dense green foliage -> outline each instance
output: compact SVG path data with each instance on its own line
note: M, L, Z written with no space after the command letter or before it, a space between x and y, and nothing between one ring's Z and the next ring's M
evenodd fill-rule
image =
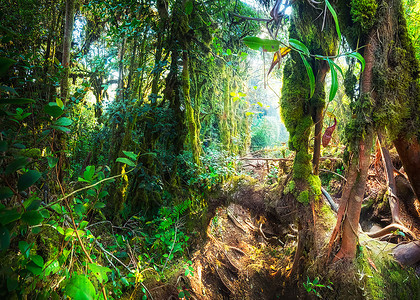
M299 227L312 226L315 216L314 203L320 203L321 182L311 162L320 146L321 131L327 110L335 111L328 116L346 123L346 144L353 150L365 137L367 129L387 129L391 140L407 130L414 136L420 136L420 122L418 82L419 70L415 55L419 55L418 33L395 15L401 41L384 40L392 50L386 62L376 57L373 74L377 95L385 100L376 103L370 93L358 92L359 78L365 67L358 43L365 43L372 26L385 23L380 17L387 4L371 0L352 0L349 6L341 1L325 1L324 16L310 23L317 11L312 1L296 1L291 13L274 26L284 25L281 39L257 37L263 29L262 23L248 22L232 13L259 19L259 12L243 1L144 0L66 0L48 1L26 0L4 0L0 6L0 220L0 295L6 297L93 299L117 299L131 296L149 300L151 294L144 283L146 279L166 280L179 271L186 276L193 272L189 258L192 242L199 243L208 216L209 200L227 180L237 174L237 158L255 149L278 146L279 157L294 152L292 175L285 184L283 194L296 200L302 212L299 216ZM273 58L272 68L278 64L280 68L272 73L282 80L281 95L271 101L264 98L273 97L261 88L267 84L265 55L261 66L255 67L256 50L279 56L281 48L286 50L284 66ZM280 164L265 174L267 184L278 184ZM309 293L318 294L316 289L325 286L308 279L304 286ZM407 16L419 16L417 4L406 0ZM176 281L179 298L189 297L186 285ZM339 21L351 50L343 51ZM338 57L346 57L349 68L344 77ZM278 100L283 125L279 125L279 114L269 107ZM64 45L72 32L70 50ZM342 78L345 84L346 99L339 82ZM262 81L253 72L264 72ZM261 1L267 9L273 1ZM413 17L409 24L419 25ZM64 61L70 55L70 64Z

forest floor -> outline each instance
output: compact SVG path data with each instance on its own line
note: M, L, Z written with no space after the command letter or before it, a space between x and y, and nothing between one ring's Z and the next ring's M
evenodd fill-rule
M244 163L245 170L254 177L246 177L236 178L224 186L225 193L209 202L209 221L205 234L206 238L200 242L191 257L193 272L187 276L182 273L177 273L172 280L172 288L158 289L152 287L154 299L169 299L180 291L173 288L181 284L183 293L190 295L189 299L315 299L323 295L330 299L345 299L350 296L354 299L380 298L387 294L385 284L389 277L399 273L400 266L389 261L391 253L396 244L405 240L406 236L392 232L381 237L382 241L370 238L366 233L379 230L389 224L391 219L388 201L383 201L387 188L383 169L373 157L369 175L361 217L360 246L365 248L364 254L365 264L361 263L355 267L354 290L349 289L343 294L339 283L333 283L320 275L319 283L314 285L315 278L290 280L289 276L297 243L297 230L294 224L295 216L291 203L287 203L286 197L280 198L276 196L281 187L282 177L273 182L272 173L264 160L254 161L252 165ZM420 236L419 218L412 217L413 213L408 213L405 203L413 203L419 217L418 201L405 199L400 208L403 224L414 233L414 239ZM345 181L338 176L329 177L328 188L334 200L338 203ZM330 209L328 213L329 220L325 227L332 229L336 221L335 216ZM326 161L322 167L337 170L335 162ZM272 203L275 203L277 216L274 217ZM371 291L383 284L379 291ZM283 165L285 172L291 166ZM282 171L278 167L276 171L281 175ZM408 274L412 271L400 269ZM413 295L411 289L407 295ZM388 288L392 286L390 280ZM393 274L396 267L397 273Z

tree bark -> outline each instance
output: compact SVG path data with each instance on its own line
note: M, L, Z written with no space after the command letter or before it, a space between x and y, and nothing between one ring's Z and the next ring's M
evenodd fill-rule
M403 164L404 169L408 176L409 180L418 199L420 199L420 145L418 139L415 137L410 140L401 135L393 142L396 148L401 160Z

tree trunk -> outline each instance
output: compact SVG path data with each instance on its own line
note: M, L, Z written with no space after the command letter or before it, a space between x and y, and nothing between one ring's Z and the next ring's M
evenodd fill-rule
M61 89L60 94L62 102L65 104L68 97L68 88L70 56L72 37L73 30L74 24L75 4L74 0L67 0L66 2L65 19L63 45L62 65L64 68L64 75L61 82Z
M69 91L70 54L73 29L74 24L75 4L74 0L66 0L65 20L63 42L63 48L62 65L64 68L64 74L61 83L60 92L60 96L63 103L65 106L68 97ZM59 151L59 161L57 165L57 174L59 182L62 183L64 179L65 175L65 171L67 168L69 163L67 157L66 158L67 142L66 135L58 131L57 134L58 143L56 151Z
M418 199L420 199L420 145L417 138L414 137L410 140L406 138L402 135L393 141L404 167L404 169L408 176L409 180Z

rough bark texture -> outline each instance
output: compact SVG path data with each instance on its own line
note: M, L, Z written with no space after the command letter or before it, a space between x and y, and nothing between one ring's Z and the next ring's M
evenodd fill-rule
M403 137L399 137L398 139L394 140L394 144L397 150L404 167L404 169L407 174L414 191L418 199L420 199L420 145L417 138L413 138L411 141Z

